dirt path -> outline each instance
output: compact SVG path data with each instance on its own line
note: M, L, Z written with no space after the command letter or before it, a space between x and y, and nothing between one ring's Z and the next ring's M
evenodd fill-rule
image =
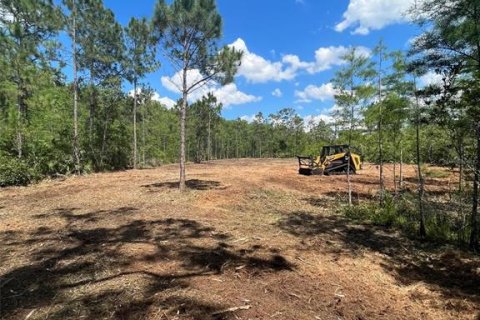
M433 248L408 240L393 231L367 225L358 225L334 213L335 207L346 192L345 176L298 176L295 160L231 160L188 166L189 192L181 194L176 190L177 166L172 165L150 170L136 170L69 178L64 181L49 181L25 188L0 189L0 318L13 319L480 319L480 259L456 251ZM360 201L373 196L378 188L377 167L367 165L361 173L353 177L355 200ZM431 193L448 191L456 185L453 178L427 180L427 188ZM405 174L407 188L414 188L415 169L407 166ZM386 167L388 187L393 189L393 168ZM233 307L242 307L233 311L225 311Z

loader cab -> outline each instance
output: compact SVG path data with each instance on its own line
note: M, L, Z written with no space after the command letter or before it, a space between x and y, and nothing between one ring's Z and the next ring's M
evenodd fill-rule
M325 146L322 148L321 155L321 160L324 161L326 157L331 156L338 154L342 154L347 152L349 150L349 146L347 145L333 145L329 146Z

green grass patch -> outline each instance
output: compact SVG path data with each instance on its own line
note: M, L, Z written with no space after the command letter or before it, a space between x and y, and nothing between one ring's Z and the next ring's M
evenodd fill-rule
M448 178L450 174L444 170L439 169L427 168L425 171L425 176L431 178L440 178L438 179L444 178Z

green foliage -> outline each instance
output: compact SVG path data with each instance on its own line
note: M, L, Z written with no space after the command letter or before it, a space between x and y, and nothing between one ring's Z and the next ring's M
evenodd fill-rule
M353 48L342 57L347 64L336 72L333 80L334 86L338 93L334 96L337 107L333 115L339 125L345 128L348 133L348 144L352 144L353 138L353 132L361 123L361 111L375 94L375 88L371 83L375 74L372 63L368 55L358 51L356 48Z
M152 23L153 29L171 61L175 61L174 65L181 66L180 70L187 74L188 70L198 69L204 78L192 83L187 82L188 86L182 89L182 94L187 94L206 81L214 80L223 85L232 82L243 53L225 45L220 51L216 45L222 34L222 19L218 11L214 0L175 0L169 5L163 0L158 0L156 4Z
M384 198L383 206L379 206L377 202L366 202L355 205L343 207L343 214L352 219L368 221L376 225L388 227L401 227L405 226L412 215L410 199L402 198L395 198L387 193Z
M426 177L433 178L446 178L450 176L450 173L443 170L426 167L425 170L422 170L424 173Z
M398 229L404 232L409 236L416 237L418 233L418 207L416 195L407 193L394 197L387 193L382 207L378 201L367 201L354 205L341 207L341 213L351 219L376 225L385 227ZM464 204L471 195L467 192L454 192L450 194L451 199L447 202L443 199L433 199L430 201L425 201L426 219L426 229L428 239L439 242L453 242L464 246L468 241L468 235L470 231L470 227L465 221L465 215L469 208Z
M147 73L152 72L158 68L159 64L156 60L155 39L152 35L151 30L146 18L138 19L132 18L129 23L124 32L125 36L126 49L123 61L124 66L123 67L125 75L128 80L132 84L142 77Z
M0 156L0 187L26 185L38 178L37 174L23 161L13 157L7 156Z

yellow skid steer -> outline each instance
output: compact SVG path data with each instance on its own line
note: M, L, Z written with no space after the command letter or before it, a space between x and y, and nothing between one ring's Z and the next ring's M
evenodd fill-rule
M342 174L346 174L349 169L351 174L355 174L359 169L360 171L362 165L360 153L356 152L355 148L351 147L348 145L332 145L330 146L324 146L320 156L297 156L299 163L299 174L306 175L321 175Z

